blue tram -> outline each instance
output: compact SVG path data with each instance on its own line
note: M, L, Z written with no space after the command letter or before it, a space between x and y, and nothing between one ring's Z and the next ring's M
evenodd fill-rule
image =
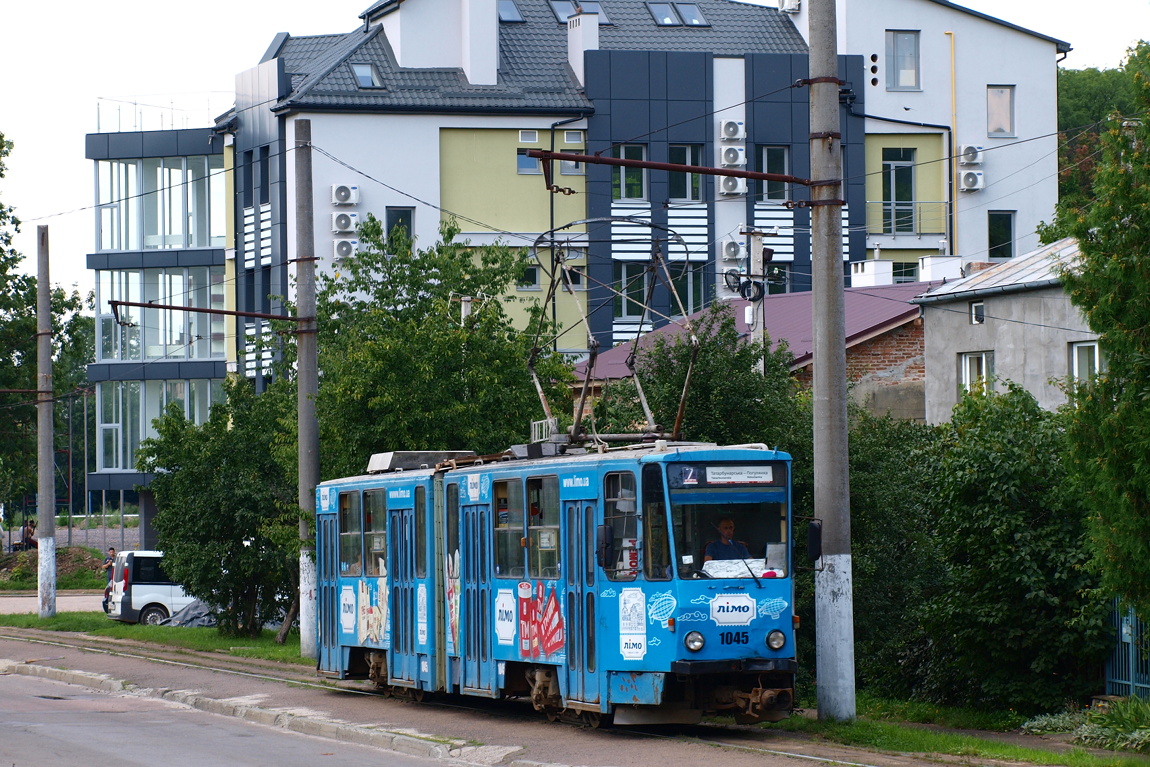
M401 453L375 455L366 475L324 482L317 489L318 671L340 679L368 679L391 692L416 698L435 691L493 698L524 697L547 716L593 724L612 716L616 724L694 723L706 712L730 713L741 723L782 720L793 710L795 658L790 456L762 445L726 446L659 443L541 458L519 451L482 459L439 454ZM734 522L736 540L726 544L718 529ZM736 559L721 558L731 544L742 544Z

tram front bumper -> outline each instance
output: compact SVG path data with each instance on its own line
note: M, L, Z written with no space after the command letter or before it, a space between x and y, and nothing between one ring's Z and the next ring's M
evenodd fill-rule
M691 676L738 672L773 672L793 674L797 672L797 662L793 659L779 659L748 658L744 659L708 660L676 660L671 663L671 672L677 674Z

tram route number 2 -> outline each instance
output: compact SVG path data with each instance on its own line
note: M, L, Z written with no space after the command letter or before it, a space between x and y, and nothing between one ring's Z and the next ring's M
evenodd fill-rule
M735 631L723 631L719 633L721 645L745 645L749 643L749 633L744 631L743 632Z

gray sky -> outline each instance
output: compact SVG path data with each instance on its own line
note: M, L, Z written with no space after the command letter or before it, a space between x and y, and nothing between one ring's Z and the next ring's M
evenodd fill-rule
M202 127L231 105L234 75L257 64L277 31L308 35L351 31L371 0L239 0L220 8L155 0L55 0L7 0L0 29L0 71L5 73L3 104L0 108L0 132L16 144L8 160L8 176L0 182L0 201L16 207L23 224L15 246L24 253L26 270L36 268L36 226L49 225L52 282L90 291L93 273L86 271L85 254L94 249L93 166L84 157L84 134L99 131ZM967 0L965 6L1070 43L1074 49L1062 65L1074 68L1119 66L1127 48L1150 33L1150 0L1106 0L1090 7L1066 0Z

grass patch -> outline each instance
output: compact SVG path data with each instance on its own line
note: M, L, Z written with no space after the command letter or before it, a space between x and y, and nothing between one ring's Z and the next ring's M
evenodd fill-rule
M942 754L972 759L993 759L1041 765L1061 765L1065 767L1150 767L1150 759L1134 755L1097 756L1079 749L1063 752L1027 747L967 733L948 732L913 724L868 719L859 705L860 718L851 723L821 722L798 716L766 727L807 734L816 739L861 748L901 753ZM889 716L893 713L888 709L883 715Z
M150 644L208 652L215 652L240 657L256 658L312 667L316 661L300 657L299 632L292 632L283 646L274 643L275 631L265 629L259 637L240 639L223 636L215 629L131 624L110 620L101 613L81 612L62 612L49 619L41 619L37 614L0 615L0 626L83 633L145 642Z

